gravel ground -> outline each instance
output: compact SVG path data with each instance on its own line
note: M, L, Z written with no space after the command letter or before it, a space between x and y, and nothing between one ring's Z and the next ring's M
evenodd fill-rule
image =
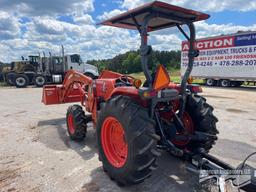
M159 160L159 168L153 173L152 177L141 184L136 186L125 188L120 188L108 178L108 176L103 172L101 163L98 161L97 148L95 140L95 132L90 125L86 140L81 143L75 143L68 138L66 131L65 115L68 104L49 106L44 106L41 102L41 89L35 88L18 89L5 87L0 89L0 119L1 123L0 128L0 191L22 191L27 192L32 191L36 192L41 191L71 192L76 191L83 192L114 191L159 191L163 192L168 191L203 191L198 184L198 177L191 173L186 171L186 164L164 152ZM215 115L219 118L218 127L220 132L218 141L211 153L216 156L236 166L249 154L256 151L256 89L250 89L244 88L236 89L204 88L204 95L210 104L214 106L215 110ZM252 158L251 163L256 165L256 158Z

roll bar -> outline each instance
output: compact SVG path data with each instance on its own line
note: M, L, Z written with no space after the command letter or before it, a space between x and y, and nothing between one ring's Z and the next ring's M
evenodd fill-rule
M157 17L168 17L168 15L158 14L149 14L144 17L142 24L141 25L141 26L137 25L139 31L141 36L141 44L140 48L141 58L141 62L143 71L150 86L152 87L152 79L149 68L148 67L148 58L150 54L151 48L148 44L148 25L149 21ZM182 80L181 85L181 93L183 93L186 89L186 84L193 67L194 57L198 56L198 50L195 50L194 46L195 38L195 28L193 22L189 23L186 23L189 29L190 33L189 37L181 27L180 25L176 25L177 27L184 36L189 42L189 54L188 52L189 61L188 66ZM135 17L133 17L134 22L137 23ZM171 20L172 16L169 16L170 18Z

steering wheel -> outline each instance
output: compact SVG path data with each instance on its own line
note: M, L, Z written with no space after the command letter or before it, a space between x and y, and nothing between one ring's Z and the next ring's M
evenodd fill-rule
M123 83L126 85L131 86L132 84L131 80L134 80L135 78L131 76L127 75L123 75L118 78L118 79Z

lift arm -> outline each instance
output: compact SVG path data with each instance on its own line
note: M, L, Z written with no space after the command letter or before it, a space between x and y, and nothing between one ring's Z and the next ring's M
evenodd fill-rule
M83 97L86 96L85 86L92 84L93 80L91 78L73 70L69 70L66 74L63 83L60 85L45 85L43 89L43 91L42 102L46 105L55 104L59 104L73 102L81 102L83 101Z

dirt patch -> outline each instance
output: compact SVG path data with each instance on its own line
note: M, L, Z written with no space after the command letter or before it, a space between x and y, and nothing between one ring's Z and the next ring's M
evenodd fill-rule
M14 163L14 160L12 160L5 162L1 162L0 164L6 165L9 164Z
M255 146L253 146L249 144L243 142L230 140L228 139L218 139L218 140L215 147L211 150L215 152L215 154L216 154L221 157L222 156L225 154L225 156L231 157L236 160L242 160L250 154L254 152L255 152ZM225 152L223 152L223 149L225 149ZM249 160L253 160L255 158L253 158Z
M243 111L245 110L231 108L227 108L226 111L236 113L248 113L248 111Z
M58 119L53 119L49 120L41 121L38 122L37 128L39 131L39 133L37 137L34 137L34 141L38 141L46 145L46 147L56 150L60 151L64 151L70 148L70 140L66 132L65 125L66 127L66 123L65 118L62 118Z
M30 125L29 124L29 128L32 129L36 129L36 126Z
M94 182L92 181L88 183L87 183L84 185L83 186L80 192L96 192L100 191L100 190L99 186Z
M13 187L11 188L10 188L6 191L8 192L12 192L17 190Z
M21 168L11 169L7 169L9 168L1 170L0 171L0 188L8 188L8 186L12 184L15 179L20 176L19 173L19 172ZM9 191L13 191L16 190L12 187L10 187L10 188L6 190Z
M20 111L12 114L8 114L4 115L4 117L8 117L8 116L22 114L28 112L26 111Z
M29 88L25 89L6 88L0 90L0 109L5 112L0 117L1 121L0 132L0 169L1 173L0 192L14 191L17 192L29 192L33 191L50 192L48 191L73 192L75 191L84 192L90 191L95 192L107 191L116 192L124 192L187 191L203 191L198 184L198 175L190 172L185 172L183 168L179 168L185 163L177 158L171 156L167 152L163 152L161 157L159 157L158 162L159 167L152 173L152 177L147 180L142 184L130 187L121 188L106 175L102 169L102 163L98 161L98 153L95 131L92 126L88 126L88 130L86 138L83 142L76 143L68 137L65 115L67 107L71 104L44 106L40 101L41 99L42 89ZM256 131L253 126L256 119L253 112L256 107L256 91L245 92L212 88L204 88L204 93L213 107L217 108L216 113L220 120L218 124L220 135L217 145L213 147L211 154L218 157L236 167L246 156L255 151L256 141L252 134ZM241 109L249 112L247 113L234 113L226 111L227 108ZM238 115L243 115L243 124L239 120ZM256 160L252 157L248 164L253 164ZM13 103L15 100L15 105L6 106L6 103ZM22 165L23 169L15 170ZM17 98L17 91L19 95Z
M207 97L212 98L217 98L230 99L235 99L231 97L220 96L214 95L202 95L207 98Z
M251 141L255 143L256 143L256 139L252 139Z

